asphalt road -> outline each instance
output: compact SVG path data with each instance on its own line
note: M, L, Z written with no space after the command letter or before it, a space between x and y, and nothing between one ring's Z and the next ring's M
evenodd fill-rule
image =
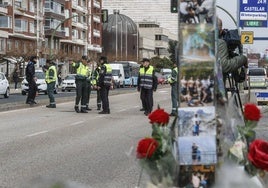
M30 107L24 103L25 95L19 103L1 103L1 108L7 108L0 113L0 167L1 171L0 176L0 187L9 188L28 188L38 184L42 184L47 186L58 181L64 182L68 184L72 187L80 188L84 187L101 188L107 187L112 188L132 188L136 186L141 168L135 158L135 148L139 139L151 135L151 127L147 118L143 113L139 111L140 105L139 93L133 88L128 90L115 90L111 92L110 100L111 106L111 114L107 115L99 115L96 109L96 100L93 93L91 102L93 110L86 114L78 114L74 112L73 105L74 100L73 96L61 97L57 97L58 103L56 109L50 109L44 108L48 101L47 96L42 96L42 100L38 97L39 104L34 107ZM169 87L160 87L154 94L155 108L159 103L168 113L171 107ZM257 136L267 140L268 133L267 130L267 117L266 107L261 107L263 116L257 128ZM145 183L147 178L146 175L142 177L142 183L141 187L145 187ZM13 106L8 108L9 104Z
M73 101L58 103L56 109L49 109L40 104L38 106L0 112L0 165L1 169L0 178L0 187L10 188L33 187L33 184L37 184L44 181L47 186L51 181L58 180L81 184L75 188L84 187L102 188L106 187L113 188L132 188L136 186L140 172L140 168L135 157L135 148L139 139L151 135L151 128L148 119L143 113L139 111L140 105L139 92L131 92L110 96L111 114L107 115L99 115L96 106L92 106L94 109L87 114L75 113L73 107ZM158 89L154 96L155 103L170 111L170 90L168 87L163 89ZM93 97L92 101L95 105L96 101ZM145 187L145 180L142 186Z

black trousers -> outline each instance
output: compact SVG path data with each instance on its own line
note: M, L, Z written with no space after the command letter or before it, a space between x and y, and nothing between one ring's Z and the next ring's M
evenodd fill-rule
M101 99L100 90L97 90L97 108L100 109L101 107L101 103L102 103Z
M35 80L33 79L29 80L27 80L29 85L29 89L28 94L26 101L27 102L34 102L36 95L37 90L37 86Z
M87 87L86 85L87 89L86 101L86 105L88 108L90 99L91 91L91 83L87 81Z
M76 95L75 106L79 106L80 100L81 102L81 110L84 109L84 110L86 109L86 105L87 99L86 100L87 94L87 82L85 78L85 80L79 79L80 80L76 80Z
M141 96L142 104L144 104L145 112L150 113L152 111L153 107L153 90L151 89L147 89L141 88Z
M108 96L109 94L110 86L101 86L100 93L102 103L102 107L104 112L108 112L110 111L109 104L109 100Z

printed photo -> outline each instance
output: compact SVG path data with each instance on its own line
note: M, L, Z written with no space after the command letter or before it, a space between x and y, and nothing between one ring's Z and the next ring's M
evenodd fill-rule
M203 136L216 135L216 126L215 111L215 107L213 106L209 106L205 107L199 107L183 108L179 108L178 111L178 116L179 116L178 120L179 132L179 136Z
M192 64L196 62L202 63L203 62L215 62L215 53L214 49L215 45L215 36L214 29L211 25L199 24L197 25L186 25L182 27L181 26L182 44L182 54L180 60L181 65L188 64L188 63Z
M180 166L179 175L178 174L179 180L179 187L186 187L193 188L191 187L205 188L209 188L213 186L215 181L215 165L193 165L188 166Z
M216 137L214 136L189 136L187 137L178 137L178 154L179 164L182 165L209 165L216 164L217 160L216 145Z
M193 24L204 23L211 24L213 21L214 12L215 5L215 1L209 0L197 1L199 0L181 0L180 3L180 9L179 7L180 13L180 22L187 24Z
M200 65L190 68L181 67L180 73L181 77L180 82L181 89L180 90L180 99L181 107L194 107L213 106L214 94L214 82L213 67L203 67L199 66L202 64L198 64Z

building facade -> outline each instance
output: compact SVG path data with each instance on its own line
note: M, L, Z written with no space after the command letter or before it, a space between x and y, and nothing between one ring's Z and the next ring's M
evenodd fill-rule
M40 57L39 66L44 65L46 59L52 59L60 65L67 65L66 72L68 72L68 61L80 59L83 54L95 58L102 52L102 27L101 18L102 0L0 0L0 71L10 74L16 65L21 71L22 76L24 73L25 63L30 55L36 55Z

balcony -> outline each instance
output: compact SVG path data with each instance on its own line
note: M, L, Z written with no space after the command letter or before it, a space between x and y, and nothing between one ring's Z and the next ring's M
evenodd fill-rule
M101 2L99 2L95 0L94 0L93 4L94 8L99 8L100 9L101 8L100 3Z
M3 7L2 8L0 3L0 13L3 14L7 14L7 8Z
M96 37L100 37L100 31L95 29L93 29L93 36Z
M54 37L63 38L65 37L65 32L63 31L56 31L54 35ZM52 35L54 31L54 29L48 29L46 30L45 31L45 36L52 36Z
M98 16L94 15L93 17L93 21L98 23L102 23L101 22L100 16Z

